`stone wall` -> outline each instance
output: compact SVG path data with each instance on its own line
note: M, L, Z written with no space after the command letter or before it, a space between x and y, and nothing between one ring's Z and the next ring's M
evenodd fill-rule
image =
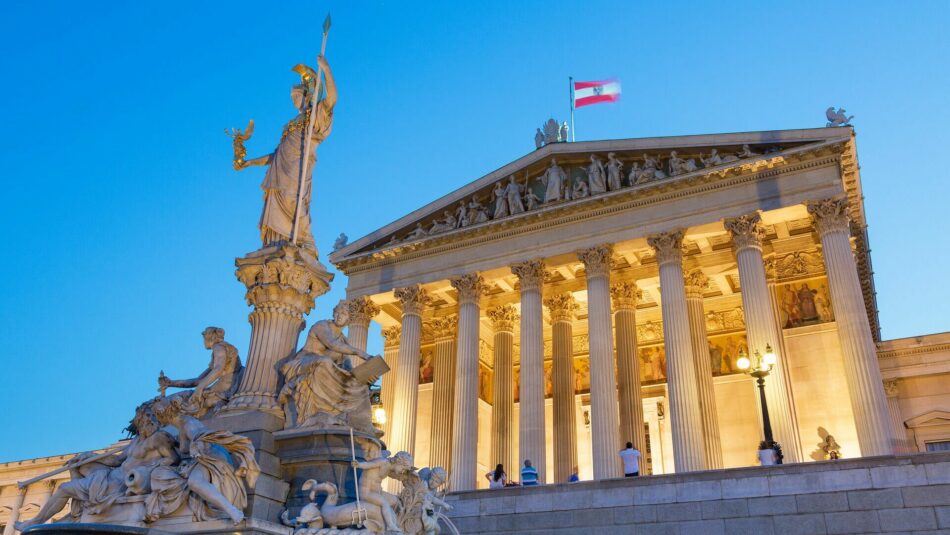
M651 534L721 533L780 534L820 534L897 532L914 533L950 533L950 453L935 453L820 462L767 468L759 467L542 486L535 488L514 488L449 494L447 499L455 508L449 514L462 533L580 534L587 535L626 533Z

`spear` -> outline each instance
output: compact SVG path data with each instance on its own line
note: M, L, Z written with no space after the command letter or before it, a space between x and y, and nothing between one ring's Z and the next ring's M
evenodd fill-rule
M313 150L312 136L316 120L316 114L319 95L321 91L323 69L318 66L319 70L314 92L311 96L311 108L305 143L305 149L303 155L303 161L298 182L298 188L294 218L291 234L291 243L296 246L299 227L299 221L303 195L303 185L309 169L310 157ZM331 26L331 20L329 12L323 24L323 35L320 56L324 56L326 47L328 34Z

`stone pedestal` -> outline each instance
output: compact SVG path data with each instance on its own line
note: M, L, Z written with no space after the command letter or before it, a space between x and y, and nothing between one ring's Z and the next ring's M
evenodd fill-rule
M693 348L689 324L682 265L682 252L683 232L678 230L648 237L648 243L656 252L656 259L659 266L662 316L664 339L666 349L668 388L674 463L676 473L705 470L705 451L695 365L693 361Z
M333 277L319 261L311 249L288 245L277 245L263 248L235 261L237 278L247 287L246 300L254 309L248 317L252 327L250 347L246 356L246 365L238 387L224 411L231 413L247 411L263 411L283 418L283 413L276 400L278 377L277 365L279 361L292 355L296 350L299 334L304 326L304 316L312 310L316 298L327 292Z

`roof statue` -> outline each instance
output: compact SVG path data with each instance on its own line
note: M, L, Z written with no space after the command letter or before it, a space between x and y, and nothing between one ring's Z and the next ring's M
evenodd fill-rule
M855 116L845 116L846 110L839 107L836 111L833 105L826 110L826 117L828 120L827 127L851 126L850 122Z

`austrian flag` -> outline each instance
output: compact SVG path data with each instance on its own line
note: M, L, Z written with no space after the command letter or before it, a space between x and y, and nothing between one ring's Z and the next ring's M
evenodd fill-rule
M613 79L601 81L578 81L574 82L574 102L575 108L598 103L609 102L614 102L618 100L621 92L621 87L618 80Z

